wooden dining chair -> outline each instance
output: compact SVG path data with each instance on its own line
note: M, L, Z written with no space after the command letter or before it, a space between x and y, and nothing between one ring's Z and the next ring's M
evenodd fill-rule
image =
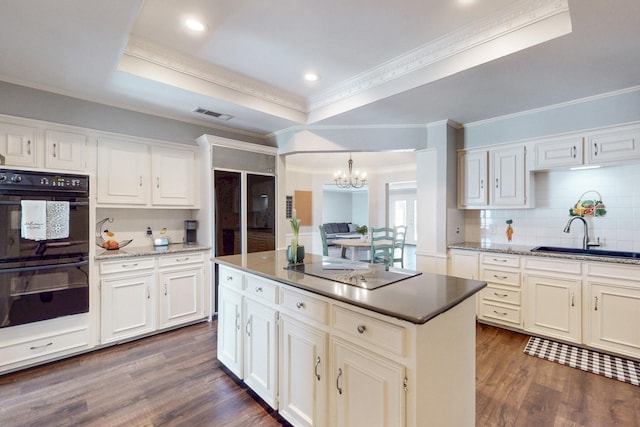
M327 238L326 231L323 226L324 225L319 225L320 233L322 241L323 252L323 256L327 256L329 255L328 250Z
M391 264L393 265L398 261L403 269L405 264L403 263L404 255L404 248L405 244L407 227L405 226L395 226L395 233L393 255Z
M395 233L394 228L386 227L375 228L371 227L370 240L371 246L370 253L370 262L375 263L383 263L389 267L393 264Z

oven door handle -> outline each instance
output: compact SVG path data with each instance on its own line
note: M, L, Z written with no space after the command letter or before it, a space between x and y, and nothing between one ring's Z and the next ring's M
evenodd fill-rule
M28 271L39 271L70 267L79 267L88 265L90 261L86 260L72 263L68 263L51 265L36 266L26 267L12 268L4 269L0 269L0 274L5 273L18 273Z

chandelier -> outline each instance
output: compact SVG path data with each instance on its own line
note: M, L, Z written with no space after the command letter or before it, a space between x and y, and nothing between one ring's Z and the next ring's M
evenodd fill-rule
M353 173L353 161L350 153L350 157L348 161L348 175L339 170L334 174L334 180L337 187L342 188L360 188L364 186L366 182L366 172L361 173L357 170Z

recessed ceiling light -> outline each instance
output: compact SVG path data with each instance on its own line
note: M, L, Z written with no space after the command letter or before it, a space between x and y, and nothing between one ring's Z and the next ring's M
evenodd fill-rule
M205 27L205 25L201 22L195 19L191 18L185 20L185 25L190 29L194 31L200 32L204 31Z
M304 79L308 81L313 82L319 80L319 76L315 73L307 73L304 75Z

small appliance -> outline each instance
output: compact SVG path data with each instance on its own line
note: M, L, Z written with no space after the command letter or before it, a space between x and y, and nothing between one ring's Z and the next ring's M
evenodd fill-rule
M185 220L185 237L186 235L185 242L187 244L196 244L197 242L197 227L198 221L196 220Z

